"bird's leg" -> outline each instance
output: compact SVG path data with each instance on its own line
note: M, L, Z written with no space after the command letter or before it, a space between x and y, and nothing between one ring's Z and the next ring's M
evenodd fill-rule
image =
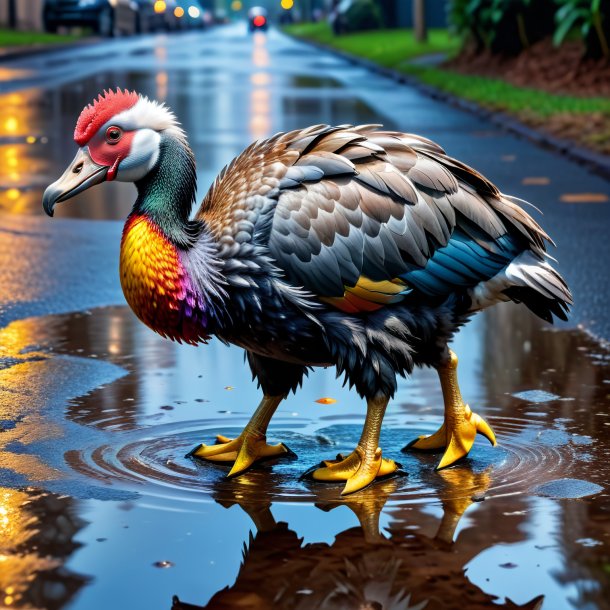
M474 442L475 437L478 431L487 438L492 445L496 445L495 434L485 420L471 410L469 406L463 402L458 383L457 374L458 358L454 352L450 350L450 357L448 362L437 369L441 384L444 401L444 422L437 432L429 436L421 436L404 449L427 451L445 450L437 469L441 469L451 465L468 454Z
M266 431L272 417L284 396L271 396L265 395L251 419L238 437L233 440L221 435L217 435L217 445L207 445L201 444L187 455L210 461L217 462L234 462L228 476L235 476L242 473L250 467L254 462L275 457L279 457L293 454L284 444L270 445L266 443Z
M311 474L314 479L322 481L347 481L342 493L344 495L359 491L371 483L377 478L393 473L398 469L398 465L392 460L382 458L382 453L378 445L382 422L389 399L387 396L379 395L367 401L367 412L365 422L360 440L355 450L346 457L338 456L337 460L323 462L324 466L317 469Z

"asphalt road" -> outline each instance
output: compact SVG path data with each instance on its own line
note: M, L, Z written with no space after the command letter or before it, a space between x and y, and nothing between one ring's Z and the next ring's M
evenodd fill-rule
M172 594L211 609L254 600L263 608L336 608L372 600L407 609L428 600L428 608L512 606L508 599L532 609L541 594L548 609L607 608L610 541L607 450L610 362L607 352L580 328L610 340L608 242L610 185L577 165L408 88L274 32L251 38L240 25L208 32L121 40L7 62L0 70L0 529L0 558L9 569L0 571L5 605L95 610L108 607L169 608ZM557 243L556 257L577 301L570 324L553 330L513 304L477 316L456 338L463 395L495 427L501 444L496 450L478 442L468 462L443 474L434 474L435 457L400 454L407 441L438 426L442 401L435 373L421 370L402 384L384 422L383 452L400 460L408 473L340 503L336 487L314 487L297 479L308 466L354 446L364 411L358 399L335 380L333 371L319 371L279 409L271 434L287 442L300 458L227 482L222 469L196 465L181 456L196 443L241 428L259 399L239 350L214 343L200 349L168 343L144 328L126 308L117 277L119 234L136 192L132 186L113 183L92 190L58 208L55 220L41 215L41 193L73 157L76 148L71 136L78 113L102 88L127 87L168 103L182 121L197 158L200 199L220 169L254 139L315 123L375 123L428 136L493 180L505 192L529 200L544 212L541 222ZM328 597L343 582L344 600ZM331 396L338 403L323 406L315 400Z
M268 39L248 40L238 26L208 33L156 38L124 39L78 49L53 52L7 63L1 74L0 91L12 91L0 96L0 113L4 120L1 138L6 162L1 166L0 210L12 214L40 215L40 194L72 157L75 147L71 139L72 127L83 105L105 87L127 86L169 103L184 124L197 157L201 197L222 166L254 139L319 122L332 123L380 122L389 127L419 133L438 141L451 155L476 167L507 193L532 201L542 212L541 222L559 246L551 252L574 292L576 302L571 324L580 324L602 339L610 339L610 275L605 268L610 249L607 233L610 220L609 184L578 165L499 130L467 113L431 99L410 88L351 65L342 60L272 32ZM123 218L133 199L131 186L113 184L108 188L91 192L70 203L59 215L87 218ZM15 248L36 253L41 241L36 233L32 244L24 234L25 242L2 244L2 269L13 266L4 259ZM72 286L69 302L84 297L79 280L55 274L59 284L48 288ZM61 269L74 256L74 249L56 253L46 261ZM88 247L102 246L111 244L100 228L88 233ZM46 221L21 218L29 230L51 230ZM0 308L14 310L14 297L3 293ZM70 222L61 229L81 236L80 225ZM70 264L70 272L81 278L88 270ZM113 299L106 293L99 304L121 301L118 291ZM54 226L47 239L56 238L58 229ZM37 265L42 277L50 275ZM77 257L85 263L91 256ZM93 298L85 306L95 305Z

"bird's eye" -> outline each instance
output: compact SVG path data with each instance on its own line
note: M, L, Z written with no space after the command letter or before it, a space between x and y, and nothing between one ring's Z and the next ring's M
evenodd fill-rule
M106 134L106 139L107 143L112 144L116 144L120 139L122 135L122 131L119 127L112 126L107 129Z

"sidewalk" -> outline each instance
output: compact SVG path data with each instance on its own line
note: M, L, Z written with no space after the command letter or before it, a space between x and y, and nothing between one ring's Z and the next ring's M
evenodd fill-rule
M92 44L103 40L98 36L69 33L48 33L37 29L29 30L16 30L3 26L0 29L0 62L36 55L50 51L60 50Z
M73 42L41 44L36 45L8 46L0 46L0 63L8 62L14 60L21 59L25 59L49 52L61 51L71 49L75 49L92 46L103 41L103 39L96 37L90 37L82 39L74 40Z

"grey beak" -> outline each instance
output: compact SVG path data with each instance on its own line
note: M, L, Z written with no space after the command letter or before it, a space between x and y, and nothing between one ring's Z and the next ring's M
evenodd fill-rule
M43 195L43 208L46 214L52 217L54 212L54 208L57 203L67 200L79 193L91 187L104 181L109 167L98 165L92 160L87 148L80 148L74 159L61 177L56 181L47 187Z

